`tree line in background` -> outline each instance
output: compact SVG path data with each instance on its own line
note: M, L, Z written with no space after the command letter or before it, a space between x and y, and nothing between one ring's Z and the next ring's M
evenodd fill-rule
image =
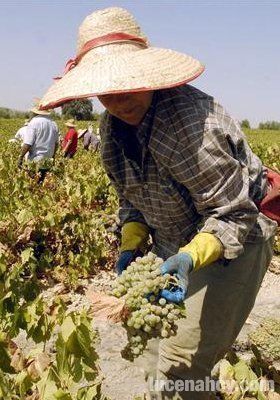
M267 121L265 122L260 122L257 129L264 130L280 130L280 122L276 121ZM241 127L244 128L251 129L250 123L248 119L245 119L241 121Z
M93 110L93 106L91 100L85 99L80 100L74 100L66 103L65 105L61 107L61 113L53 111L51 113L51 117L58 120L62 118L64 119L70 118L74 118L79 121L82 120L91 121L89 120L95 121L100 118L100 114ZM30 112L26 111L19 111L7 108L0 107L0 118L12 119L15 118L30 118Z
M88 120L96 121L100 119L100 114L93 110L93 106L91 100L87 99L80 100L75 100L68 102L63 106L61 108L61 114L54 111L52 111L51 115L53 119L70 118L74 118L79 121L80 120ZM12 119L13 118L27 118L31 115L28 111L24 112L11 109L7 108L0 107L0 118ZM276 121L268 121L264 122L260 122L257 129L266 130L280 130L280 122ZM251 129L250 123L248 119L245 119L240 122L242 128Z

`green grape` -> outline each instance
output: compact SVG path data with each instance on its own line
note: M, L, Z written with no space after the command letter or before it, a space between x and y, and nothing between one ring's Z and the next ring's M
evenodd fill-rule
M168 337L175 334L177 328L175 321L184 316L184 308L173 304L168 304L166 300L158 297L161 290L176 287L176 278L170 276L169 274L161 275L160 267L163 261L150 252L149 254L132 262L130 266L123 272L122 276L117 278L112 290L113 295L123 298L127 307L131 313L129 318L123 323L127 331L128 341L126 348L122 352L123 356L131 360L141 354L145 348L149 339L153 337Z
M135 342L140 343L141 343L142 339L141 336L137 335L139 336L134 337Z
M167 338L169 336L169 332L165 329L162 329L161 334L161 335L163 338Z
M163 308L161 312L163 316L167 316L169 312L170 311L166 308Z
M132 327L134 324L133 320L131 319L130 318L127 322L127 326L130 327Z
M175 315L169 314L167 316L168 321L173 322L175 317L173 316Z
M149 325L145 325L144 327L144 331L148 333L150 333L152 329Z

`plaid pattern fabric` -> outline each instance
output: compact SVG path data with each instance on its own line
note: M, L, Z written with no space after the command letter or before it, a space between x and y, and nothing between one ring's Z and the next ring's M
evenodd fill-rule
M107 111L104 115L100 131L102 140L101 151L104 166L120 198L120 214L121 223L136 221L146 223L151 229L154 245L154 250L159 256L166 258L174 254L199 231L211 232L220 239L224 247L224 257L228 259L236 258L243 250L243 243L266 240L275 233L276 225L273 221L260 214L254 202L261 199L266 194L266 181L261 162L251 151L239 126L213 98L189 85L184 85L176 88L156 91L150 108L135 134L140 142L142 149L142 166L126 157L123 144L114 128L114 118Z

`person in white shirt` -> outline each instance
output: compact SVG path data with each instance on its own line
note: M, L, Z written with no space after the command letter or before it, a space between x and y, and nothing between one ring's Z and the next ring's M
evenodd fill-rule
M55 156L59 141L59 130L56 123L50 118L50 112L39 110L36 106L30 110L35 115L28 124L26 132L24 133L23 144L17 167L22 168L23 159L28 152L28 161L32 161L39 162L45 159L53 159ZM42 183L49 169L50 168L39 168L39 174L40 174L38 183Z
M25 119L24 124L16 133L14 137L14 139L15 139L23 144L24 138L24 136L27 130L28 122L29 124L29 119Z

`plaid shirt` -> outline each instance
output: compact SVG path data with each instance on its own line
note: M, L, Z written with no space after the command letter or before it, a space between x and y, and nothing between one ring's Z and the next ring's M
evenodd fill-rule
M259 213L254 202L263 198L266 192L266 178L261 162L251 151L239 126L213 98L188 84L177 88L155 91L152 104L135 133L140 143L142 152L142 165L138 165L135 160L128 157L125 151L125 144L114 127L114 118L107 111L103 118L100 131L102 140L101 153L105 169L119 196L120 202L120 215L121 223L133 221L143 222L151 228L155 252L161 257L166 258L174 254L199 231L213 233L224 245L224 257L228 259L236 258L243 250L243 243L262 241L272 236L276 230L276 223Z

